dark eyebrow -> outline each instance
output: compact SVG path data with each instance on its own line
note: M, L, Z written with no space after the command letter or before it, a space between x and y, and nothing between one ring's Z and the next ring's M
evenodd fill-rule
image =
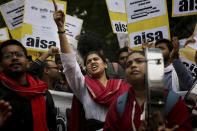
M146 61L146 59L144 58L136 58L132 60L129 60L125 63L128 64L133 63L133 61Z
M146 60L143 58L135 58L137 59L133 59L136 60Z
M144 58L135 58L134 60L146 60ZM131 61L131 60L128 60L128 62ZM133 60L132 60L133 61Z
M90 58L92 59L87 59L87 62L85 63L92 61L90 60L99 59L101 58L99 56L95 56L95 57Z

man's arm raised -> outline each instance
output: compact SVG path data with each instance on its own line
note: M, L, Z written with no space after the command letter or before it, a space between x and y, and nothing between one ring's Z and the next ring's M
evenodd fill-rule
M56 4L55 0L53 0L53 2L55 10L54 15L53 13L54 20L57 26L60 40L61 52L64 53L71 53L71 50L69 46L68 41L66 37L65 30L65 15L63 11L62 10L58 10L57 4Z

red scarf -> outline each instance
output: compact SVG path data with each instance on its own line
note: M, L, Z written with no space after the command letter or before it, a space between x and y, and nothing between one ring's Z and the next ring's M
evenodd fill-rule
M33 123L34 131L48 131L48 129L46 119L46 105L44 97L44 94L47 89L47 84L42 81L39 80L37 81L31 76L28 74L26 74L26 76L30 86L27 88L28 87L23 87L21 86L16 82L6 76L5 75L5 74L1 72L0 75L0 79L2 80L2 84L8 88L9 89L16 92L20 96L31 101L32 112L33 118Z
M129 89L130 85L123 81L124 80L118 79L109 79L107 83L106 87L105 87L97 80L87 77L85 77L86 85L91 97L97 102L97 103L102 104L108 107L110 106L110 105L113 101L115 99Z
M98 103L107 106L108 108L113 101L114 100L118 98L118 96L119 96L125 92L130 88L130 85L120 79L109 79L107 83L106 87L105 87L97 80L87 77L85 77L85 79L86 85L90 95L94 101ZM85 123L85 113L81 104L74 95L73 99L71 111L71 118L69 127L69 131L84 131ZM82 127L84 128L81 128Z

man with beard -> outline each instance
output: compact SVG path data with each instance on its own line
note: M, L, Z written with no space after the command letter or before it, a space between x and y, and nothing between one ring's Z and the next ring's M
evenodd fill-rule
M178 40L174 38L173 41L173 45L170 40L164 39L158 40L155 45L156 48L160 48L162 51L164 59L164 64L165 70L164 68L165 76L164 78L165 82L165 88L171 89L176 92L179 91L185 91L191 88L193 83L193 79L191 74L188 72L186 68L183 64L180 59L171 60L173 59L171 58L175 56L178 58L179 45Z
M5 100L0 102L1 107L0 110L0 121L1 126L0 129L2 131L9 131L13 130L22 131L56 131L56 113L54 105L53 100L50 94L47 90L48 87L47 84L39 80L35 77L27 73L27 68L29 67L27 57L27 52L24 46L19 42L15 40L7 40L1 44L0 49L0 64L4 70L0 74L0 100ZM2 113L5 114L2 117ZM9 103L5 103L5 101Z

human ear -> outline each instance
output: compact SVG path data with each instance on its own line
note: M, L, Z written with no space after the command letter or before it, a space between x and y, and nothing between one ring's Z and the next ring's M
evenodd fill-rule
M107 63L104 63L104 66L106 70L107 68Z

